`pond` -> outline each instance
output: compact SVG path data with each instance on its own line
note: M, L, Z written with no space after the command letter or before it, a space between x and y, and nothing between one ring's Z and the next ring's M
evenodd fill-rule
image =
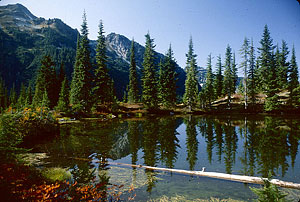
M300 183L300 159L298 153L298 145L300 141L300 118L294 117L262 116L223 116L218 116L150 117L144 118L116 119L104 122L96 121L88 121L61 126L60 131L61 135L50 141L35 145L33 152L44 152L49 157L45 159L42 166L47 167L61 167L69 169L74 174L79 170L95 175L98 181L103 180L112 184L124 185L124 197L127 197L126 189L133 185L136 195L135 201L159 200L175 201L218 198L216 199L230 199L240 201L249 201L256 197L248 187L259 186L216 179L164 172L157 172L125 166L113 165L117 162L122 163L190 170L202 170L203 166L208 171L266 177L271 173L274 178L292 182ZM299 192L286 189L291 196L298 197Z

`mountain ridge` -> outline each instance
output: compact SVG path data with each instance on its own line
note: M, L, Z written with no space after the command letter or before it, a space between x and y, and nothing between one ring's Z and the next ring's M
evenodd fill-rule
M0 6L0 50L1 48L0 58L1 62L0 67L0 74L5 79L6 85L10 87L15 83L17 87L22 83L28 83L35 80L36 71L40 65L40 61L43 55L50 54L57 66L57 71L62 60L64 61L67 76L70 81L75 59L78 30L70 27L61 20L56 18L47 20L43 18L34 16L26 7L20 4L10 4L6 6ZM122 97L128 83L131 40L121 34L111 33L106 36L109 75L114 79L118 98ZM139 79L141 76L142 64L145 47L135 41L136 59L138 69ZM186 73L178 64L176 70L178 76L177 87L178 85L177 94L182 96L184 92L184 84ZM90 40L92 63L95 64L95 54L96 40ZM160 60L164 58L163 54L155 52L157 65Z

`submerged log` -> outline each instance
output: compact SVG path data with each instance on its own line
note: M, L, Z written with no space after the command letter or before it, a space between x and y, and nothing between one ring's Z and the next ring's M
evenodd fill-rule
M128 164L122 163L108 162L108 164L113 165L126 166L138 168L142 168L150 170L159 171L172 172L176 173L193 175L198 176L202 176L219 179L227 180L246 183L259 184L264 184L264 180L268 180L267 178L255 177L251 176L239 175L220 173L216 172L197 171L193 171L178 169L163 168L139 165ZM281 180L275 179L271 179L270 182L271 183L277 186L288 188L296 189L300 190L300 184L295 183L291 182L286 182Z

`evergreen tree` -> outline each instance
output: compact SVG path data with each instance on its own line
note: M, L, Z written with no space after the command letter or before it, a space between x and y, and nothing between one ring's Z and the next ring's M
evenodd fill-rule
M189 110L190 111L191 111L193 106L195 105L197 101L198 91L198 83L196 75L197 71L196 56L194 53L193 46L192 38L190 38L189 45L189 50L187 55L186 53L187 59L187 63L186 70L187 72L185 84L185 92L183 98L184 103L188 106Z
M26 88L22 82L19 96L17 103L17 106L18 110L21 110L23 107L24 109L26 97Z
M156 84L157 86L156 71L155 61L154 50L155 46L153 43L153 39L150 38L150 34L149 33L145 35L146 39L145 52L144 51L143 70L143 74L142 81L143 83L142 100L146 108L151 109L156 108L158 103L157 102L157 95Z
M33 103L34 108L35 107L41 106L41 103L43 99L44 92L47 91L47 96L49 96L49 99L50 103L49 107L53 107L55 103L55 94L54 90L56 83L56 76L54 66L55 65L50 56L44 56L41 62L41 67L38 71L38 73L36 81L35 91L32 103Z
M217 58L217 62L216 67L217 67L216 76L214 80L214 84L215 96L217 98L221 96L222 96L223 87L223 83L222 66L221 58L220 54Z
M159 96L163 105L166 107L171 107L175 105L176 99L176 71L175 73L176 64L173 57L173 53L172 49L170 45L164 59L160 65L159 78Z
M282 44L281 50L280 52L278 47L277 45L276 56L277 76L278 80L278 86L282 89L284 89L288 87L288 74L289 62L288 64L287 59L289 52L288 47L286 42L283 39Z
M44 109L49 109L50 104L50 100L49 100L47 91L44 91L41 104L40 107L42 107Z
M300 88L298 78L298 67L296 61L295 50L294 46L293 46L291 59L289 69L289 83L290 99L290 103L293 105L299 104L300 102Z
M211 103L214 97L213 80L212 67L211 62L212 58L210 53L207 60L207 68L206 81L204 90L206 99L208 100L208 104L210 108L211 107Z
M278 97L277 93L279 92L277 80L277 75L275 61L275 57L274 53L271 53L270 59L269 70L269 75L267 75L267 79L268 79L266 84L267 84L265 89L267 97L266 100L265 105L264 107L266 111L272 111L278 109L279 105L278 101Z
M94 83L93 94L95 97L95 104L100 103L110 103L112 102L112 98L110 95L111 90L110 85L110 78L108 74L107 65L106 45L105 42L104 29L102 21L100 21L99 28L96 51L96 63L97 67L95 70L95 79Z
M233 80L232 85L232 93L235 93L236 91L236 87L238 84L237 85L238 80L238 76L237 73L238 73L235 57L235 53L233 53L232 64L231 62L232 68L231 67L232 71L232 82Z
M134 39L132 39L130 53L130 61L129 78L129 84L128 99L129 103L137 103L139 100L139 94L138 83L137 72L136 61L135 56Z
M70 97L71 104L72 104L74 109L78 111L85 111L90 109L91 100L90 98L91 82L90 84L91 77L90 73L91 71L90 52L88 34L87 22L86 18L86 14L84 11L83 18L83 22L81 26L81 35L78 39L77 44L76 58L71 86Z
M62 83L62 86L60 91L58 103L56 108L60 111L65 112L67 112L69 108L69 92L68 81L66 77L65 77Z
M273 53L272 53L275 47L273 45L273 41L270 35L270 33L267 25L265 25L262 39L260 41L261 46L262 47L258 48L260 54L258 59L259 65L259 76L258 80L260 81L262 90L264 90L265 91L269 82L269 77L271 73L272 75L271 68L272 68L271 65L273 62Z
M252 103L255 103L255 97L256 91L257 85L256 87L257 79L256 71L255 56L255 50L253 44L253 40L251 40L251 43L249 55L249 64L248 79L249 85L247 85L248 93L249 91L249 96L251 100Z
M14 83L11 89L10 88L9 102L11 107L14 108L16 106L17 100L17 95L15 87L15 85Z
M231 104L231 96L233 93L233 85L234 81L233 80L232 65L231 66L232 59L232 55L230 46L228 45L226 49L225 60L224 81L223 86L224 84L223 91L224 89L224 94L228 96L227 103L228 103L228 107L231 107L230 102Z
M7 90L4 82L2 78L0 78L0 114L2 111L3 110L7 108Z
M243 70L244 74L243 84L244 88L244 95L245 105L245 109L247 109L248 103L248 68L250 61L250 56L249 58L250 53L249 38L248 40L245 36L244 42L241 49L240 50L241 55L243 60L240 66Z
M26 90L26 93L25 106L28 107L32 104L33 96L33 94L31 84L29 84Z

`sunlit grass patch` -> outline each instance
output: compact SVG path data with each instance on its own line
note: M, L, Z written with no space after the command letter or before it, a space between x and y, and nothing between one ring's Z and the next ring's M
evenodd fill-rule
M55 168L47 168L43 170L42 171L42 175L47 179L54 182L57 181L61 181L68 180L72 178L72 176L70 172L63 168L53 167Z

